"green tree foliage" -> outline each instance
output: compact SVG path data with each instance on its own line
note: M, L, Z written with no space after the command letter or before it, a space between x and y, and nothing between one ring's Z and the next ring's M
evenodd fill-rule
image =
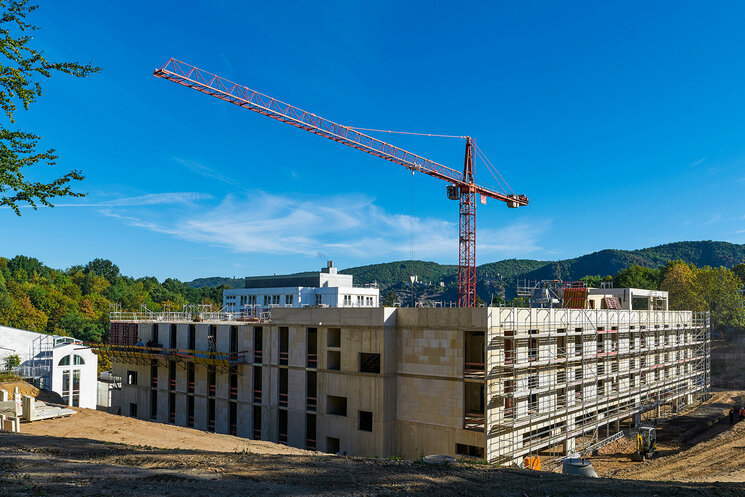
M187 284L174 279L167 279L161 284L156 278L148 277L135 279L121 275L117 266L108 260L96 259L83 266L75 266L63 271L50 268L36 259L21 256L10 259L0 258L0 324L27 330L72 336L88 342L98 342L107 338L109 327L108 319L111 303L120 303L122 310L139 311L143 305L154 311L161 311L166 306L175 311L188 304L210 303L217 309L222 301L222 293L226 286L215 288L194 288Z
M660 269L653 269L637 265L633 265L618 272L613 278L613 286L617 288L635 288L655 290L659 287L661 273Z
M12 354L14 355L10 355L5 358L5 369L7 370L11 370L16 367L20 366L21 362L20 357L16 354Z
M104 277L109 283L113 283L120 274L119 267L109 260L97 258L89 262L82 270L84 274L89 275Z
M39 7L28 4L28 0L0 0L0 52L4 57L0 70L0 105L10 123L14 123L14 113L20 103L26 111L43 93L38 77L50 78L53 72L68 74L77 77L85 77L101 69L90 64L84 65L73 62L49 62L43 53L30 45L33 39L32 32L39 28L26 21L26 17ZM41 137L29 132L8 129L7 124L0 124L0 204L12 208L18 216L22 215L18 204L27 204L36 209L38 203L48 206L53 206L50 200L56 197L72 196L77 197L85 195L71 190L70 182L82 180L81 172L74 170L49 182L31 181L25 178L23 169L41 162L53 167L58 157L53 149L42 151L37 150L37 143Z
M680 310L705 311L705 304L696 285L696 276L698 269L693 265L679 260L670 262L662 269L663 277L658 289L668 291L668 306L670 310Z
M730 270L724 267L714 268L707 266L696 271L695 286L705 305L705 310L711 311L711 320L713 328L728 327L742 328L745 324L745 311L743 307L743 299L740 292L743 287L742 281Z
M741 282L745 285L745 263L740 263L732 268L733 273L739 278Z
M383 300L382 305L386 307L393 307L395 303L398 298L396 293L392 290L388 292Z

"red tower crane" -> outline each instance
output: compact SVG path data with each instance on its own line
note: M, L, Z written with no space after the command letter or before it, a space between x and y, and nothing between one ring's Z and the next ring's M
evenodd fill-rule
M447 188L448 198L459 201L459 262L458 283L460 307L474 307L476 302L476 262L475 258L476 238L475 216L477 194L483 203L487 197L504 202L511 208L528 205L527 196L498 192L474 183L473 163L475 146L471 137L465 137L466 145L464 167L462 172L376 139L353 128L341 125L295 107L241 85L237 84L178 60L170 59L164 66L154 71L154 75L193 89L362 151L401 165L411 170L423 173L450 183Z

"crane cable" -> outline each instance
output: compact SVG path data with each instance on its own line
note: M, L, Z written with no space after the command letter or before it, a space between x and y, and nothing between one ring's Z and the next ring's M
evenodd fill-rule
M514 195L514 192L507 181L503 177L481 149L480 149L472 138L472 143L479 156L481 157L490 173L504 191L508 191ZM347 126L347 128L358 131L367 131L394 134L399 134L419 136L438 137L447 138L466 139L470 137L463 135L455 135L428 133L423 133L403 131L388 130Z
M400 131L386 130L366 128L347 126L346 127L353 130L362 131L366 131L379 132L393 134L401 134L421 136L437 137L452 138L465 139L469 137L465 136L451 135L441 134L423 133Z

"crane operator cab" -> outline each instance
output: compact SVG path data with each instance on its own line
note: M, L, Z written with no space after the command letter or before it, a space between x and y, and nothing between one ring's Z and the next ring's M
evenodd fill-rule
M636 452L633 459L641 461L652 458L654 455L657 448L656 441L656 432L654 427L640 427L637 436Z

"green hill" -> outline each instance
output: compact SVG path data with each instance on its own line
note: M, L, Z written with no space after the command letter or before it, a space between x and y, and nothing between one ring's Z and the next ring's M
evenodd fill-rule
M477 268L477 292L485 301L493 294L505 293L508 299L515 295L515 279L561 279L567 281L577 280L588 275L612 275L632 265L654 268L666 264L668 260L680 259L698 266L724 266L730 268L745 261L745 245L711 241L686 241L629 251L623 250L607 249L575 258L557 261L541 261L525 259L511 259L483 264ZM410 290L409 276L413 274L418 276L417 294L446 301L454 301L457 297L457 266L423 261L397 261L343 269L341 273L353 275L357 284L368 284L377 282L384 296L390 289L405 296ZM204 278L191 282L192 286L199 287L225 284L234 288L242 286L242 280L226 278Z

